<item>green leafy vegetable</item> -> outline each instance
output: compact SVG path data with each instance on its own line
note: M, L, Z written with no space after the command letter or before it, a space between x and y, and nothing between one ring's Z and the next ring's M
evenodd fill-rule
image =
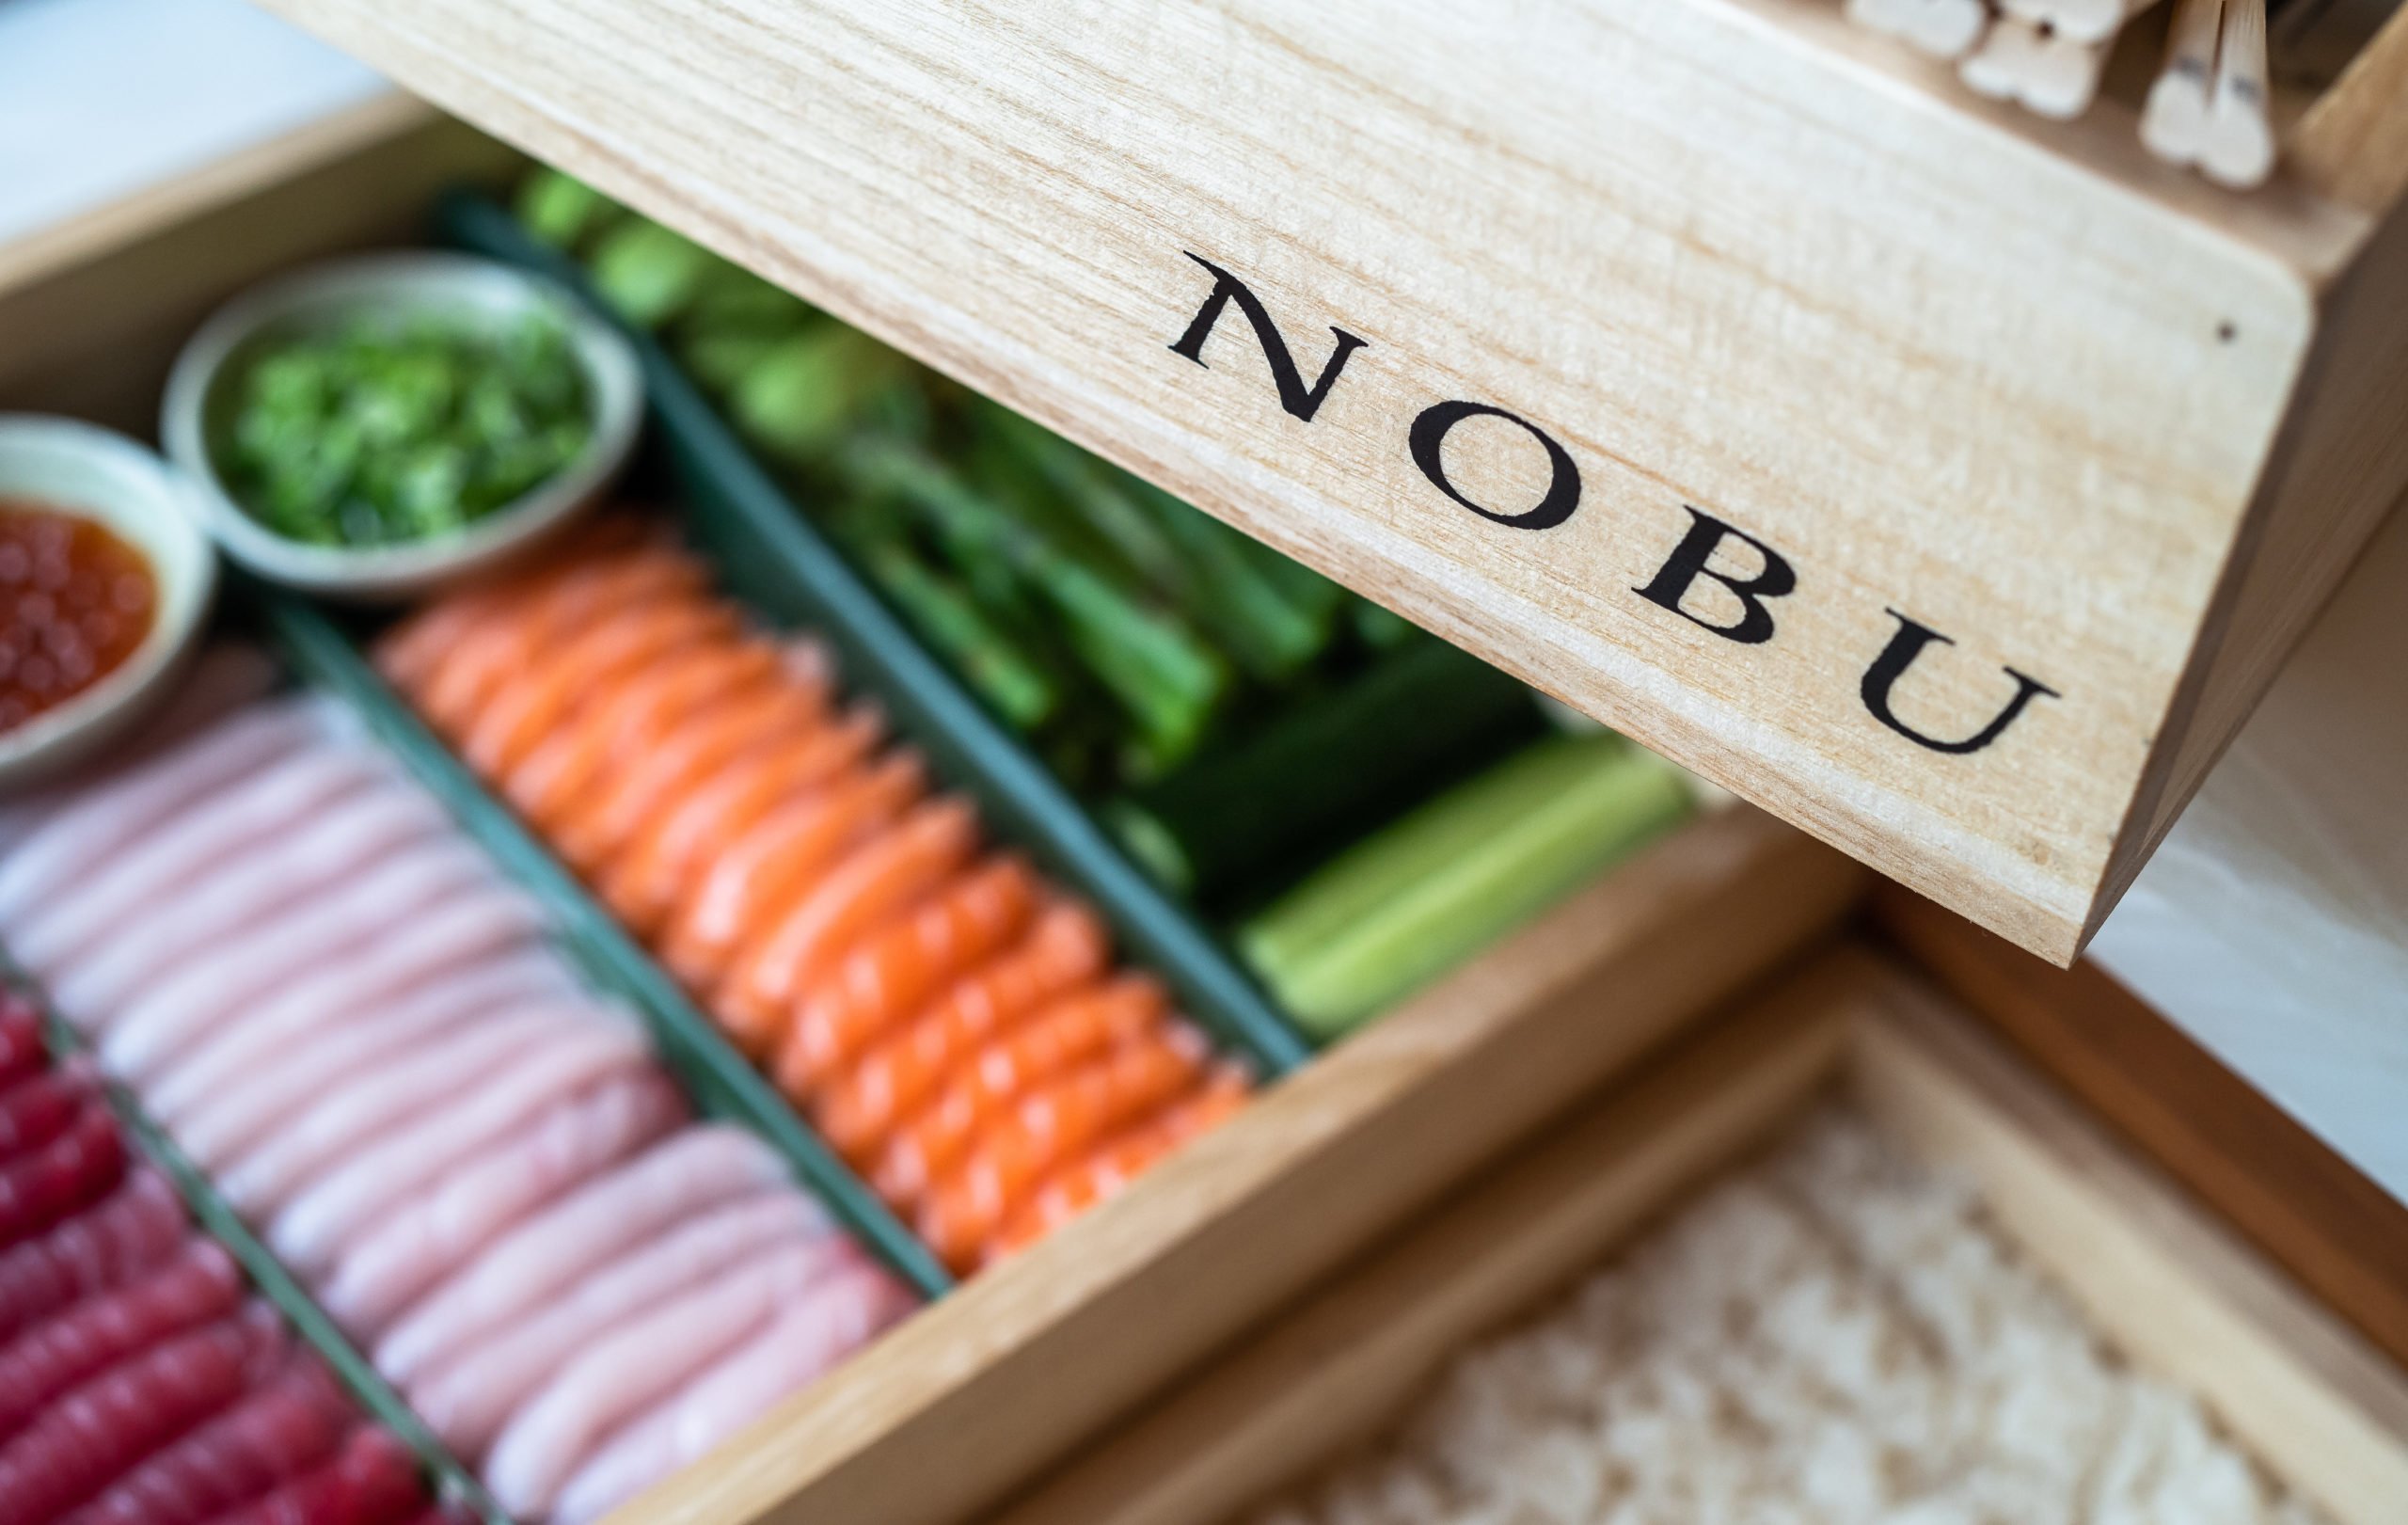
M286 537L312 544L361 547L390 545L455 532L531 491L578 457L592 437L591 408L583 372L559 323L536 316L495 330L469 319L366 317L334 329L270 342L237 370L214 454L229 492L254 518Z

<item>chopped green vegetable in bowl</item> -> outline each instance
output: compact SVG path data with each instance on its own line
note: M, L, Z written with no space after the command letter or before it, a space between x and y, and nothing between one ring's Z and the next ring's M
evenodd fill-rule
M222 481L240 506L266 527L296 542L364 548L394 545L453 532L530 493L578 459L593 437L593 409L585 376L561 324L533 311L499 324L474 315L357 316L325 331L263 337L226 383L225 423L212 452Z

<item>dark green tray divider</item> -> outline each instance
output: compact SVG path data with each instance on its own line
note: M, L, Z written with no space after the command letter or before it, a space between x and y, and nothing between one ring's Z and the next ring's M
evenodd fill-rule
M434 1479L442 1497L466 1505L489 1525L512 1525L511 1518L302 1287L217 1191L214 1183L148 1115L138 1099L123 1086L103 1076L101 1092L137 1152L154 1164L170 1182L201 1229L229 1251L250 1280L322 1358L368 1414L404 1441ZM12 963L0 963L0 978L40 1009L51 1052L57 1058L89 1053L80 1035L59 1016L38 982Z
M746 1125L781 1152L809 1188L874 1251L927 1297L939 1297L955 1283L940 1262L797 1113L590 893L393 693L347 633L309 603L248 584L248 601L302 680L341 699L509 874L536 897L560 942L596 987L624 1000L647 1023L663 1058L703 1111Z
M620 326L640 353L652 415L678 482L690 532L714 558L731 591L774 619L812 627L838 648L849 684L875 695L951 783L974 795L1001 832L1094 900L1133 955L1165 977L1191 1016L1270 1077L1287 1073L1311 1057L1311 1048L1212 935L1138 868L1055 778L932 657L770 476L677 364L649 335ZM444 198L437 217L441 236L463 248L554 278L615 324L573 262L529 238L505 210L483 197L458 192Z

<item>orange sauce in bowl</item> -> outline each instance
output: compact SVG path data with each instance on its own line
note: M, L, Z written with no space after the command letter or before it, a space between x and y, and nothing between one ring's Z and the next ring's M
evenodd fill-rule
M83 516L26 502L0 500L0 731L9 730L77 695L107 676L141 646L156 617L157 593L153 571L141 552L101 524Z

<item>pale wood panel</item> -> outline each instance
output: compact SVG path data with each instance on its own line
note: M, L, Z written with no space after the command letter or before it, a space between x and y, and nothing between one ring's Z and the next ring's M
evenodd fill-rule
M1660 0L1520 6L1506 38L1476 7L1106 1L927 8L870 0L275 1L276 7L462 111L1925 890L2062 961L2080 944L2315 328L2317 294L2358 248L2368 219L2285 182L2254 198L2213 198L2099 129L2052 134L1918 88L1820 0ZM1406 450L1410 421L1439 399L1489 401L1547 429L1582 473L1580 512L1542 532L1493 524L1443 498ZM1770 644L1735 644L1636 596L1691 526L1690 504L1775 547L1799 569ZM1191 252L1243 276L1317 373L1338 327L1365 340L1309 421L1281 409L1244 321L1231 309L1195 363L1171 350L1213 285ZM1978 755L1928 753L1874 720L1859 696L1864 674L1899 628L1893 608L1949 636L1898 691L1899 711L1943 739L1972 734L2012 693L2008 667L2056 689ZM1490 418L1449 437L1446 470L1500 509L1539 501L1548 459L1513 425ZM1728 620L1738 606L1708 582L1691 611Z
M1703 822L1635 861L1479 961L1332 1050L1113 1201L972 1281L630 1508L623 1525L747 1525L751 1521L876 1520L880 1525L937 1525L989 1505L1259 1315L1297 1294L1386 1229L1833 923L1864 882L1854 865L1751 810Z
M1850 1074L1880 1118L1930 1157L1974 1176L1990 1214L2123 1352L2194 1392L2258 1458L2345 1525L2396 1525L2408 1494L2408 1376L2235 1238L2104 1137L2093 1122L1926 992L1898 981L1856 1032Z
M2375 212L2393 206L2408 187L2408 10L2396 11L2330 88L2314 102L2285 141L2284 151L2305 181L2331 197Z

